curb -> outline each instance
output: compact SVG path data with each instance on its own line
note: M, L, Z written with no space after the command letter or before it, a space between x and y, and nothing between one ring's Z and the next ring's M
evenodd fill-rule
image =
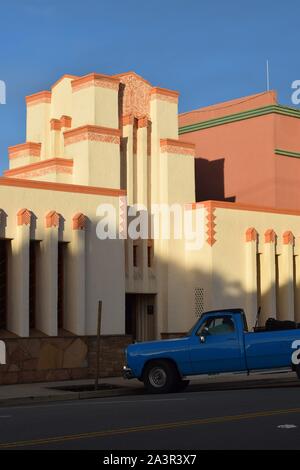
M102 398L133 395L139 394L140 389L130 389L119 388L111 390L96 391L76 392L70 392L54 395L37 396L19 397L14 398L0 399L0 407L10 406L25 405L29 404L53 402L66 401L79 400L95 398Z

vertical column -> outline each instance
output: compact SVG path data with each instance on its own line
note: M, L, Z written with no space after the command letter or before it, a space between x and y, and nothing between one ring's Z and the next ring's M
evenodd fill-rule
M262 308L261 317L261 323L264 323L267 318L271 316L275 317L277 313L276 310L276 266L275 262L276 250L276 235L273 229L269 229L265 232L264 239L265 237L264 251L262 257L261 287Z
M123 134L122 138L124 143L123 148L124 154L121 156L126 159L126 179L127 197L128 205L134 204L133 195L134 177L133 154L133 131L134 119L133 115L126 115L128 116L123 116L122 120L123 130Z
M41 159L48 158L49 152L49 124L51 104L51 100L52 96L50 91L43 91L26 97L27 112L26 127L26 141L39 142L42 144L41 149Z
M137 203L142 204L147 207L148 199L148 138L148 134L147 130L148 126L148 117L138 118L137 143Z
M61 128L60 137L60 155L58 155L62 157L65 156L64 147L64 132L70 129L72 124L72 119L70 116L62 115L60 119Z
M294 301L294 259L293 261L294 253L294 234L290 231L286 231L283 235L282 258L280 276L280 314L282 315L282 319L286 320L290 320L294 321L294 314L295 310Z
M57 336L57 313L58 291L58 241L59 219L59 213L52 211L46 215L45 224L44 240L40 243L40 267L38 305L38 315L36 321L37 329L50 336Z
M27 209L21 209L17 214L17 225L16 236L12 242L12 261L11 278L12 292L10 313L8 316L8 329L19 336L24 337L29 337L29 256L30 232L31 212Z
M50 134L50 154L53 158L61 156L60 143L61 145L61 121L57 119L51 119L50 124L51 133Z
M81 213L77 213L72 220L72 239L69 245L68 262L68 298L66 319L66 329L71 332L77 335L84 335L86 331L85 325L86 325L85 317L86 311L86 292L85 285L86 279L85 275L86 245L86 217Z
M246 311L247 319L249 330L253 328L255 324L256 320L257 310L257 267L257 245L258 239L257 232L254 227L249 227L246 232L246 278L245 282L246 298Z

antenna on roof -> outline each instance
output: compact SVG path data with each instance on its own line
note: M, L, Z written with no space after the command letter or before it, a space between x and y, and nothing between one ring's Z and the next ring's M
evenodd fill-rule
M269 67L269 61L267 58L266 63L266 81L267 91L271 90L270 89L270 82Z

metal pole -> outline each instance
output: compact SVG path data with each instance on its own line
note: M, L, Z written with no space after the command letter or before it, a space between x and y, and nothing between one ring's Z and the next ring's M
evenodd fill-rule
M98 306L98 314L97 333L97 338L96 357L96 369L95 386L95 390L99 389L98 388L99 378L99 373L100 353L100 340L101 328L102 308L102 301L99 301Z

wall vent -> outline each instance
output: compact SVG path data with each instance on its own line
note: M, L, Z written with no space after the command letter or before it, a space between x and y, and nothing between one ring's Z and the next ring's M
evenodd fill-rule
M202 288L195 288L195 294L194 292L195 298L195 317L198 318L203 314L204 310L204 289Z

